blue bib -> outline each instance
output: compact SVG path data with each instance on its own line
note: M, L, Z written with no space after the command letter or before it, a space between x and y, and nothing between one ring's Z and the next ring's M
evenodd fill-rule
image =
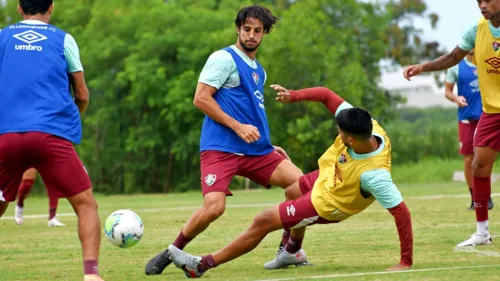
M230 53L236 64L239 73L240 81L240 85L235 88L220 88L213 97L225 113L233 118L243 124L249 124L258 128L260 135L260 139L254 143L248 144L236 134L233 130L218 123L206 115L202 127L200 146L200 151L213 150L248 155L263 155L271 153L274 149L271 144L269 127L264 105L264 78L265 74L261 65L257 62L257 69L251 68L232 48L228 47L223 49Z
M458 95L464 96L468 105L468 106L458 109L458 120L479 120L482 112L482 105L479 87L477 72L477 68L469 66L463 59L458 66L458 78L457 83L458 91Z
M81 123L78 109L71 95L64 49L65 32L51 25L39 25L18 23L6 27L0 33L0 134L15 132L42 132L61 137L75 143L79 143L81 139Z

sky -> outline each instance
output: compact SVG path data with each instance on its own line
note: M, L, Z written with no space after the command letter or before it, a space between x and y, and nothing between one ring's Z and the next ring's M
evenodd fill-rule
M423 37L428 40L437 41L448 51L451 51L459 42L462 32L469 26L477 22L481 16L481 14L477 5L477 0L425 0L428 7L427 12L428 14L432 12L438 14L439 18L437 27L434 31L430 26L428 19L415 19L415 25L424 30Z

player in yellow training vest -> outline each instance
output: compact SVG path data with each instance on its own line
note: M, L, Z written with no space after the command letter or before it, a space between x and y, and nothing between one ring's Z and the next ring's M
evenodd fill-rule
M284 202L257 215L250 227L237 238L214 254L198 257L189 254L172 245L168 247L171 259L182 270L188 278L199 278L209 269L230 261L254 249L270 232L284 228L283 246L274 259L264 265L265 269L277 269L292 265L300 265L307 262L306 255L301 246L306 226L316 224L338 223L364 210L376 200L394 216L399 236L401 250L399 263L387 270L405 270L411 268L413 261L413 237L410 213L391 177L391 143L386 133L367 111L360 108L355 108L329 89L321 87L290 91L278 85L271 85L278 92L276 100L287 103L305 100L322 102L335 116L339 135L333 144L318 161L319 169L303 176L295 183L286 189L286 198L291 200Z
M492 243L492 239L489 233L488 224L488 203L491 193L491 175L493 164L500 150L500 0L476 0L484 18L480 19L478 23L468 28L464 33L462 40L452 52L427 63L409 66L404 71L404 75L409 81L411 77L424 72L443 70L451 67L457 64L467 55L469 51L475 48L475 57L474 62L477 66L479 85L483 107L483 111L477 125L473 140L474 152L474 157L472 165L473 183L473 198L477 224L477 231L468 239L458 244L459 247L466 246L488 245Z

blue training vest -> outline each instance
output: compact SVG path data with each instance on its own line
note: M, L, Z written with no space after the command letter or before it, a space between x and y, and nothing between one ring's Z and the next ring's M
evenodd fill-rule
M206 116L203 123L200 142L200 151L213 150L248 155L263 155L271 153L274 149L271 144L270 135L270 131L264 107L264 78L265 74L261 65L257 61L257 69L252 68L233 50L229 47L223 49L230 53L236 64L239 73L240 81L240 86L233 88L220 88L213 97L225 113L229 115L236 120L243 124L250 124L258 128L260 135L260 139L254 143L248 144L243 140L232 130Z
M477 69L468 65L463 59L458 66L458 78L457 83L458 91L458 95L464 96L468 105L468 106L458 109L458 120L479 120L482 112L482 105L480 93L477 73Z
M65 58L64 49L65 32L51 25L17 23L4 28L0 33L0 134L16 132L42 132L61 137L75 143L80 143L82 131L79 112L70 91L70 84L67 71L68 66Z

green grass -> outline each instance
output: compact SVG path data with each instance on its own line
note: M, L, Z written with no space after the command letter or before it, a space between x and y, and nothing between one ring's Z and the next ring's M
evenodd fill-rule
M209 271L203 278L210 280L255 280L285 278L304 280L311 276L379 272L397 263L399 259L399 244L392 216L376 203L364 212L336 225L312 226L307 232L304 247L310 260L315 266L273 271L265 271L262 265L274 256L281 232L272 233L252 252L236 260ZM454 252L454 246L475 231L474 213L466 210L470 201L467 197L454 197L453 195L466 195L464 184L454 183L437 184L408 184L399 186L412 213L414 228L414 270L434 268L500 264L500 244L477 248L484 253ZM143 272L145 263L175 239L176 235L193 211L203 201L199 192L181 194L166 195L98 196L102 222L112 211L123 208L131 208L141 216L145 225L145 236L135 247L123 249L112 246L103 235L100 263L100 271L106 281L163 280L184 280L183 272L170 265L161 276L145 276ZM61 216L60 219L68 226L61 228L46 228L46 218L27 218L24 225L18 226L10 219L0 221L2 232L2 245L0 249L0 281L25 280L82 280L82 268L80 244L76 232L76 216ZM246 228L256 213L264 207L229 207L223 216L215 222L186 248L189 253L202 254L213 252L230 241ZM338 277L334 280L500 280L500 266L496 267L430 271L375 275ZM283 192L277 188L272 190L236 191L234 197L228 199L228 206L240 204L270 204L282 201ZM26 202L26 214L46 214L48 203L46 197L31 197ZM495 236L500 230L498 209L491 211L490 229ZM72 209L65 200L60 203L59 214L71 213ZM12 204L4 216L13 216ZM500 184L493 184L493 192L499 191ZM422 197L446 194L446 197Z

